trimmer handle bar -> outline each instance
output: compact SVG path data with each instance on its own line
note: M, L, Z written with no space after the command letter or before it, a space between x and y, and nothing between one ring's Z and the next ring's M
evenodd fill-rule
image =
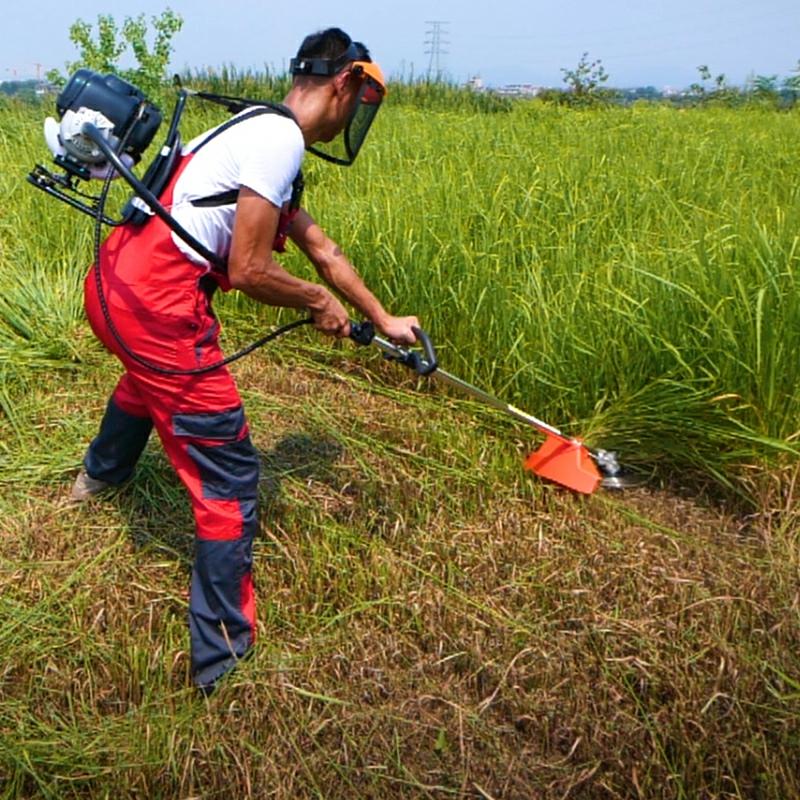
M422 354L418 351L405 348L395 344L376 335L373 323L369 321L351 322L350 338L360 345L374 344L382 350L386 358L400 363L422 376L431 375L438 367L438 361L435 349L429 335L422 329L415 326L411 328L424 349Z

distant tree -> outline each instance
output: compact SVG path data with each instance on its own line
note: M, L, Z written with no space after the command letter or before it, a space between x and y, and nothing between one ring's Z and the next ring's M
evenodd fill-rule
M181 16L168 9L158 17L150 17L155 34L152 47L147 44L148 32L143 13L135 18L126 18L123 28L123 36L130 46L137 61L138 67L129 73L129 78L142 89L161 87L167 75L167 70L173 48L172 39L182 29L183 21Z
M783 89L790 97L792 103L796 102L800 93L800 61L799 59L797 65L793 71L793 74L785 78L782 85Z
M584 52L575 68L571 69L562 68L563 80L567 85L570 96L569 103L576 105L590 105L605 101L611 97L612 93L601 86L608 81L609 76L602 64L600 58L590 61L588 52Z
M8 97L12 97L29 102L35 100L37 96L36 91L40 85L39 81L31 79L21 80L5 81L0 84L0 94Z
M68 75L82 67L105 73L112 72L136 85L146 93L157 92L167 76L167 69L173 48L172 40L182 27L183 18L168 8L158 16L150 17L154 35L152 45L148 43L148 25L143 14L134 18L126 17L120 28L112 15L98 15L96 37L92 25L79 18L69 29L69 38L79 51L79 59L66 65ZM119 66L119 60L129 47L138 65L132 69L124 69ZM49 81L62 86L66 79L58 70L52 70L47 76Z
M730 86L724 73L720 73L714 76L707 65L701 65L697 67L701 82L692 83L689 90L699 103L713 102L733 105L739 98L739 91L734 87Z
M777 105L780 100L780 93L778 83L778 74L773 75L756 75L750 82L750 93L753 99L759 103L771 105Z
M618 90L618 99L627 104L636 102L643 103L649 103L660 102L663 98L662 93L655 87L651 85L643 86Z
M72 43L79 49L80 55L78 60L67 64L67 70L71 73L82 66L99 72L112 72L119 71L118 60L126 49L127 45L125 41L120 39L117 23L111 15L101 15L97 19L97 35L96 42L93 38L92 24L80 19L76 20L69 29L69 37Z

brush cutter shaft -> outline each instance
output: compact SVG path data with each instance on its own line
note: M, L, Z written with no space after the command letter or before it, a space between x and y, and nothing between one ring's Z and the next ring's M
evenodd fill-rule
M545 443L527 458L525 466L539 476L581 493L590 494L602 483L602 477L595 462L603 460L590 452L579 439L568 437L552 426L533 416L438 368L435 350L428 336L418 328L414 331L423 346L424 356L418 352L401 347L374 334L374 326L368 322L351 324L351 337L359 344L375 344L390 359L398 361L423 376L432 375L447 384L535 428L546 435Z
M439 369L433 375L438 379L473 396L477 399L502 411L516 419L531 425L541 431L568 441L569 439L557 429L537 418L495 397L443 370Z
M430 375L464 392L489 405L502 411L516 419L530 425L547 434L555 436L568 442L572 440L554 427L535 417L493 396L457 377L437 367ZM372 342L391 357L402 360L407 357L409 351L378 336L374 336Z

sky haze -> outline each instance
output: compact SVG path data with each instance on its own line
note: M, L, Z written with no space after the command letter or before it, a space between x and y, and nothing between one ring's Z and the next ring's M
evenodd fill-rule
M434 3L415 0L369 7L352 4L335 9L332 3L309 0L298 6L239 0L220 3L203 0L175 0L168 5L185 19L183 29L174 39L173 70L231 65L241 68L284 70L305 34L335 24L366 43L386 73L396 78L426 75L431 62L424 43L433 20L442 21L441 67L448 78L461 83L476 75L489 85L520 83L562 86L562 68L574 68L583 52L602 60L612 86L646 85L684 87L697 80L699 64L707 64L714 74L725 73L731 83L742 84L753 74L789 76L800 62L800 0L764 0L759 3L724 0L628 2L609 0L601 4L577 0L567 5L508 0L487 4L443 0ZM69 25L79 17L94 24L99 13L111 13L120 24L125 17L143 12L148 18L168 7L157 0L140 0L135 6L115 0L90 0L78 6L47 0L34 3L16 3L13 12L5 17L0 54L0 79L35 77L78 56L68 37Z

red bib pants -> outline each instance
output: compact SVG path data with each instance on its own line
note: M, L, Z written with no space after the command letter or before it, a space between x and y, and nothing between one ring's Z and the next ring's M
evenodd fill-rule
M85 281L86 311L94 333L120 360L126 369L110 399L98 434L88 449L83 465L90 476L117 486L130 476L154 425L170 461L190 496L196 531L189 614L193 681L200 687L209 688L247 652L255 639L255 606L252 579L252 542L257 526L258 455L250 439L241 400L233 379L225 367L198 375L164 375L138 363L121 347L109 329L97 295L95 265ZM156 217L141 226L121 226L108 237L101 250L101 275L110 318L132 352L164 368L193 368L211 364L223 357L218 344L219 325L210 307L210 273L192 262L175 246L169 228ZM186 157L162 196L162 204L170 208L175 182L188 161ZM220 275L216 282L227 288L225 279Z

